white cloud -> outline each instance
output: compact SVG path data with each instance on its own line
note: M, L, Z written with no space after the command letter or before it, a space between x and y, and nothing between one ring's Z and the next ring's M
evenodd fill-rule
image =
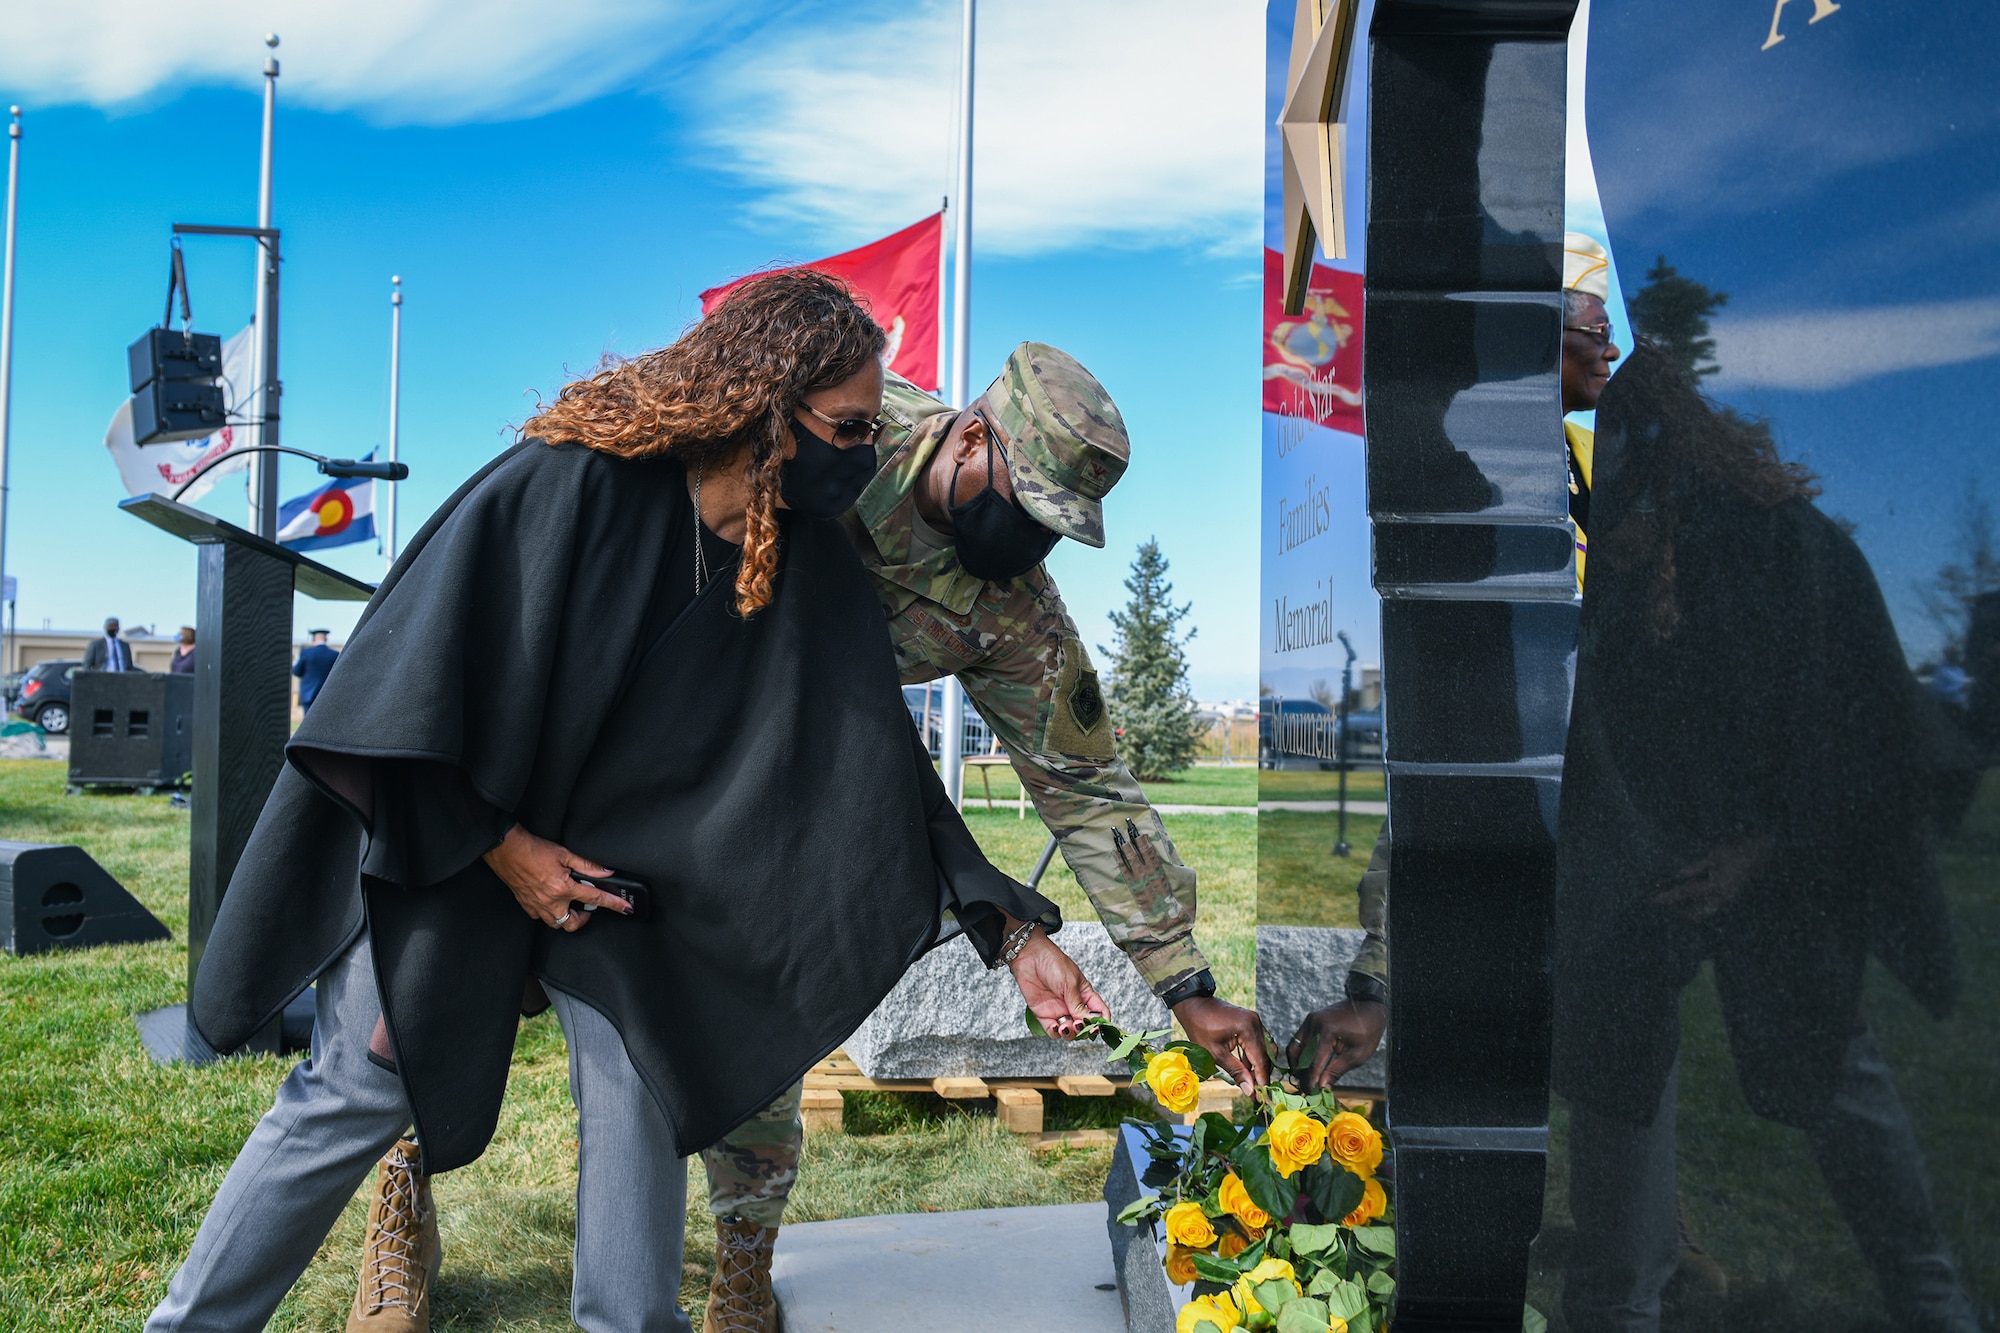
M2000 298L1986 297L1956 301L1814 311L1781 315L1715 319L1712 329L1720 371L1708 382L1715 389L1760 388L1815 391L1833 389L1900 371L1956 365L2000 354Z
M1022 253L1081 243L1186 242L1232 248L1255 246L1262 221L1264 35L1262 6L1249 0L1163 0L1140 8L1117 0L1018 0L981 9L978 29L973 217L981 250ZM769 211L816 222L833 234L856 238L932 211L951 183L959 5L933 0L916 14L783 37L760 33L711 67L696 112L708 121L704 136L723 166L772 191Z
M699 32L718 0L476 0L330 0L282 5L265 0L203 0L188 5L145 0L43 0L10 5L0 46L0 84L18 101L115 106L200 85L255 86L260 80L266 30L281 33L281 99L326 109L358 111L392 123L440 124L538 115L626 85Z
M357 113L390 125L528 118L622 89L645 89L675 108L716 167L765 192L759 214L812 227L830 245L866 238L934 210L950 185L959 35L956 0L875 6L756 8L712 0L332 0L280 5L269 0L43 0L13 5L0 38L0 89L24 102L116 106L162 98L194 86L257 86L266 29L281 32L284 104ZM975 218L982 251L1019 253L1101 242L1255 248L1262 202L1264 19L1258 0L1017 0L983 7L979 23Z

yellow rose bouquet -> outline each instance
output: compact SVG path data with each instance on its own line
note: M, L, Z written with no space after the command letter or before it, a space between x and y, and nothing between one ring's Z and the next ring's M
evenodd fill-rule
M1340 1107L1332 1091L1304 1095L1277 1084L1258 1090L1250 1123L1239 1124L1214 1111L1199 1116L1191 1128L1137 1119L1151 1162L1143 1182L1157 1191L1122 1210L1120 1223L1163 1228L1168 1243L1165 1270L1174 1285L1193 1285L1193 1298L1179 1310L1177 1333L1384 1333L1395 1294L1392 1179L1381 1133L1363 1113ZM1200 1083L1216 1074L1212 1056L1193 1042L1175 1041L1154 1047L1167 1032L1129 1034L1101 1018L1086 1025L1081 1035L1098 1037L1169 1113L1184 1114L1198 1106Z

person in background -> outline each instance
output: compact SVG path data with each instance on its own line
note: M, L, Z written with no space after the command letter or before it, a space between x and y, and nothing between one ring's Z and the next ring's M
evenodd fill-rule
M193 674L195 667L195 631L193 627L183 626L179 630L177 643L169 665L169 673L174 674Z
M120 636L121 625L116 617L105 620L103 637L88 644L82 669L88 671L127 671L140 669L134 664L130 647Z
M1342 1075L1366 1062L1377 1050L1386 1025L1389 978L1387 927L1391 839L1385 825L1357 888L1360 923L1367 935L1345 983L1345 1001L1309 1014L1290 1043L1287 1056L1295 1064L1310 1061L1307 1089L1330 1088ZM1612 340L1607 310L1609 254L1594 238L1568 231L1564 239L1561 399L1564 415L1594 410L1622 352ZM1570 521L1575 537L1575 570L1579 595L1584 587L1595 441L1591 430L1565 418L1562 424L1564 457L1568 479Z
M340 654L328 644L330 631L325 629L309 630L310 644L301 651L292 669L292 674L299 679L298 693L301 711L308 711L321 689ZM192 631L183 631L191 637Z

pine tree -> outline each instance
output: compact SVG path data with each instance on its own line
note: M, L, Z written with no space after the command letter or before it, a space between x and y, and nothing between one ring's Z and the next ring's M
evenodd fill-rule
M1728 302L1728 295L1682 275L1660 255L1647 276L1647 283L1631 299L1628 310L1636 330L1673 356L1698 380L1721 369L1714 361L1715 343L1709 335L1709 316Z
M1179 632L1180 623L1191 611L1191 602L1176 607L1171 601L1172 586L1166 579L1168 563L1153 538L1139 548L1124 585L1131 595L1125 610L1108 613L1117 636L1113 650L1099 649L1111 664L1108 685L1110 715L1120 734L1119 751L1137 778L1151 781L1191 765L1204 729L1192 697L1184 648L1196 631Z

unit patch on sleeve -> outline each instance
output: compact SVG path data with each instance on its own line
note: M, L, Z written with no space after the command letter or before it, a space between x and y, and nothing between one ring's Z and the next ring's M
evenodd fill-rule
M1079 640L1064 640L1062 647L1062 663L1051 702L1047 744L1051 750L1102 762L1116 756L1104 697L1096 675Z

